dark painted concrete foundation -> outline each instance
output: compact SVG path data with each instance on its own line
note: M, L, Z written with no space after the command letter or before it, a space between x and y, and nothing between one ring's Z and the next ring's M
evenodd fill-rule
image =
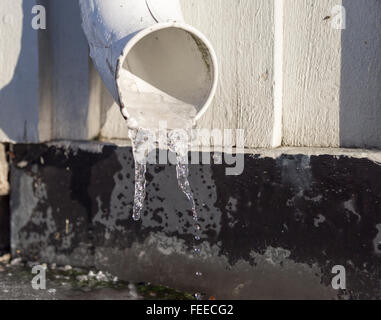
M10 244L10 222L9 201L9 196L0 196L0 256L5 253L9 252Z
M258 155L245 155L245 170L241 176L225 176L226 165L190 165L190 179L201 218L202 234L202 253L197 259L192 253L192 222L189 204L177 185L174 166L154 165L148 167L148 190L142 222L133 222L131 216L134 187L134 167L131 149L109 145L60 143L52 145L13 145L14 158L11 167L11 201L12 251L28 260L82 266L90 266L109 271L124 279L132 281L148 281L192 292L204 292L219 299L381 299L381 166L369 160L345 156L321 155L314 156L285 154L275 158ZM346 271L346 290L333 290L331 283L333 277L332 268L336 265L343 265ZM202 271L203 277L196 279L195 271Z

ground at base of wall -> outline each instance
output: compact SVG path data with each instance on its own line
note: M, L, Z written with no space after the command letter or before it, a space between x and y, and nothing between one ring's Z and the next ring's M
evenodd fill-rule
M184 293L161 286L143 283L135 284L120 280L107 272L97 271L96 272L88 269L71 267L72 266L59 267L52 265L40 265L36 263L22 263L20 259L16 259L8 263L0 263L0 301L3 300L193 300L192 295ZM33 288L32 282L35 277L41 275L40 271L33 273L33 267L37 266L46 268L46 287L38 289ZM3 255L0 260L7 260L11 255ZM40 277L37 283L41 284Z

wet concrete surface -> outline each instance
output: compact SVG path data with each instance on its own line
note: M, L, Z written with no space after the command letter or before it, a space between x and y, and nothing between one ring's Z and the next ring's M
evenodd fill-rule
M193 296L164 287L144 283L134 284L122 281L106 272L92 270L68 266L60 267L44 264L40 266L46 269L46 283L44 288L37 289L33 287L32 282L34 277L42 275L40 272L33 272L33 267L39 264L34 263L22 263L18 258L8 263L0 263L0 300L154 300L185 300L192 299ZM7 255L0 257L0 261L4 260L8 260ZM41 284L40 278L36 283Z
M62 265L69 264L80 267L93 266L134 282L149 281L189 292L201 292L222 299L380 299L381 293L381 166L370 159L336 155L281 154L275 157L248 154L244 156L244 173L238 176L226 176L227 166L215 163L213 155L209 155L211 165L190 165L190 180L199 213L202 232L201 253L197 258L192 253L192 216L189 204L178 187L174 166L150 165L147 172L148 186L144 212L141 222L134 222L131 217L134 188L134 164L131 149L94 143L90 144L58 143L47 145L14 145L12 151L14 155L11 167L12 254L30 260L37 260ZM334 290L331 283L334 276L333 269L338 264L346 269L346 290ZM195 280L195 271L202 271L203 279Z

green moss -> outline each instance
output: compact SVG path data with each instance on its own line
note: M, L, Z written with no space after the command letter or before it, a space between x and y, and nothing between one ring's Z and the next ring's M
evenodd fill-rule
M116 281L100 281L95 278L97 277L88 277L89 270L77 268L73 268L69 270L64 270L61 268L52 269L48 267L46 274L47 280L52 284L57 284L57 288L64 283L72 290L77 291L85 291L87 292L100 289L111 289L120 291L129 290L130 282L120 280ZM164 286L149 284L151 283L140 283L135 285L137 293L145 300L194 300L193 295L176 290ZM30 281L32 276L30 267L22 265L20 266L13 266L7 269L7 272L11 272L13 277L16 279L28 282ZM82 276L84 280L77 279Z
M163 286L148 284L138 284L137 286L137 290L139 294L148 300L195 300L195 299L192 294L185 293L175 290Z
M82 281L78 280L78 276L88 276L88 272L84 270L74 268L68 271L60 269L52 270L48 270L47 275L48 279L56 282L61 280L69 284L75 290L87 290L85 291L107 288L117 290L128 290L130 283L126 281L119 280L114 282L112 281L99 281L95 278L88 278ZM194 300L193 295L175 290L164 286L141 283L136 285L137 293L145 299L148 300Z

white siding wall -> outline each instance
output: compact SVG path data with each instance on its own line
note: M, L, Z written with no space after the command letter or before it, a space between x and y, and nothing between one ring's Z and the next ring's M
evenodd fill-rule
M88 49L88 45L81 26L81 19L79 9L79 5L77 0L45 0L40 2L48 9L48 23L46 31L39 31L40 34L48 44L49 48L48 52L40 52L40 64L46 64L50 71L45 75L48 79L42 79L49 83L50 99L50 105L51 129L51 139L87 139L90 137L88 124L90 97L90 69ZM43 86L39 90L44 90Z
M340 89L341 63L341 31L331 27L331 19L325 18L331 15L331 9L337 4L341 4L341 0L321 0L317 1L293 0L285 0L284 21L284 86L283 141L285 145L296 146L338 147L339 143Z
M0 5L0 120L0 141L21 141L34 142L38 141L39 110L38 105L39 98L38 87L38 35L31 27L31 17L25 16L25 12L31 12L32 7L36 2L33 0L26 1L18 0L1 0Z
M199 123L201 128L242 128L246 130L245 147L271 148L281 145L323 147L381 147L381 1L374 0L181 0L186 21L204 32L215 47L221 67L220 85L214 103ZM0 5L0 87L0 141L44 141L54 139L89 139L100 136L106 139L126 139L127 129L116 105L101 83L89 60L87 45L80 24L77 0L1 0ZM46 31L36 31L31 28L31 8L37 1L48 8L48 23ZM347 15L346 30L332 29L332 22L335 18L332 9L336 5L344 5Z
M186 21L202 31L210 39L214 46L218 57L221 70L219 88L213 105L198 126L205 128L225 128L229 129L244 128L246 132L246 146L271 147L273 135L274 117L273 85L274 45L274 0L243 0L239 1L219 0L183 0L182 4Z
M377 0L365 0L361 1L351 0L284 0L284 73L283 140L285 145L294 146L337 147L381 147L381 2ZM337 30L332 27L335 17L331 9L341 4L346 10L346 30Z

